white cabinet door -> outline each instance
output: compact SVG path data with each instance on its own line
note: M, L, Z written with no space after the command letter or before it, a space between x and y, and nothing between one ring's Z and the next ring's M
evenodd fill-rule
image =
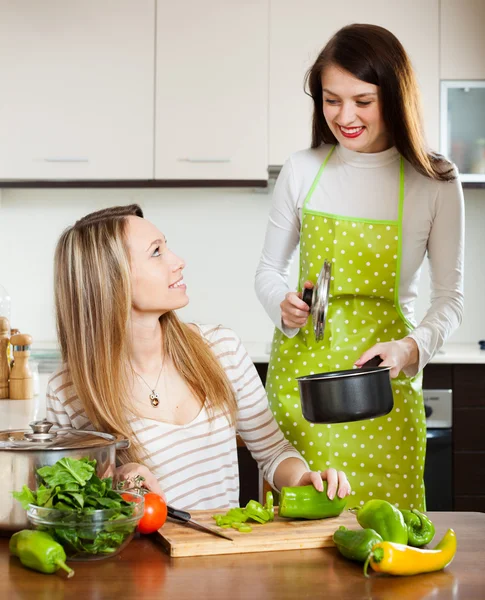
M268 0L180 0L173 2L157 0L156 122L155 155L155 175L156 179L229 180L267 180L268 12Z
M438 0L407 0L403 2L391 2L387 0L347 0L343 2L330 2L323 0L271 0L270 43L269 138L269 161L271 165L281 165L291 153L311 145L312 100L303 92L304 76L330 37L340 28L351 23L371 23L385 27L395 34L409 54L417 74L421 89L427 138L431 146L438 149L439 141L439 12Z
M441 0L441 13L440 17L441 31L441 41L440 45L441 51L441 79L485 79L485 0Z
M46 180L87 179L153 179L153 152L154 41L155 1L121 0L0 0L0 179Z

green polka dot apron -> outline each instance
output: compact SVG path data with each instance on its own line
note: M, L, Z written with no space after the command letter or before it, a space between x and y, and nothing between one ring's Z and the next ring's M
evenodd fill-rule
M313 470L324 470L330 466L346 473L352 487L352 503L361 505L371 498L385 499L402 508L425 508L423 475L426 445L426 426L420 374L412 379L402 373L392 381L394 407L390 414L373 419L341 424L312 424L303 419L296 377L310 374L351 368L362 353L376 343L400 339L411 331L412 325L406 321L399 304L399 281L403 203L404 199L404 161L400 162L398 221L357 219L320 212L307 208L332 153L333 148L322 165L304 202L300 236L300 258L299 291L307 279L315 283L325 258L333 262L327 316L323 340L316 342L310 317L295 337L289 338L278 330L274 334L266 387L271 409L285 436L301 453Z

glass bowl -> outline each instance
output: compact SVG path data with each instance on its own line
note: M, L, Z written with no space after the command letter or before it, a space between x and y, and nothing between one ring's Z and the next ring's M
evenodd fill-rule
M133 503L133 512L130 516L120 515L119 509L110 509L94 510L88 514L79 513L75 511L61 510L37 506L30 503L27 513L27 517L33 529L45 531L63 546L68 560L77 561L100 560L116 555L133 539L138 523L144 514L144 500L142 495L134 492L123 492L123 498Z

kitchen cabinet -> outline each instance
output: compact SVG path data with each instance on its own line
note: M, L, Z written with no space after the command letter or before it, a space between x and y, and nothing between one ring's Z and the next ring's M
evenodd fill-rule
M267 180L267 116L269 0L251 0L247 2L212 0L186 0L171 3L157 0L155 167L155 179L204 180Z
M481 0L440 0L440 71L441 79L485 79L485 38L484 34L485 18L485 2Z
M353 23L371 23L385 27L397 36L410 56L417 75L422 97L426 135L430 146L438 150L439 141L439 0L410 0L405 3L396 3L385 0L375 0L365 3L355 0L331 4L317 0L304 0L298 3L291 0L271 0L270 40L269 131L269 165L281 165L291 153L309 146L311 142L311 117L312 101L303 92L304 76L329 38L342 26Z
M79 2L72 0L0 0L0 131L0 180L53 180L146 179L153 177L153 155L154 39L155 7L154 0L140 3L136 0L86 0Z

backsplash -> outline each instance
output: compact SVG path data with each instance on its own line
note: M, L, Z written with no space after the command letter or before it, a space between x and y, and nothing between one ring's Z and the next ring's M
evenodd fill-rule
M209 323L222 323L234 329L245 342L265 342L271 339L273 327L257 299L254 290L254 275L261 251L272 194L266 190L220 189L162 189L1 189L0 216L0 283L9 291L12 302L12 325L32 335L36 346L56 340L53 304L53 254L56 242L63 229L85 214L111 205L139 203L150 220L166 235L170 248L186 260L185 279L191 303L179 313L183 319ZM450 340L457 343L474 343L485 336L485 312L482 307L485 294L485 271L483 265L485 254L485 190L466 190L465 316L461 327ZM429 278L425 264L421 280L417 306L417 318L424 316L429 300ZM296 282L297 258L295 254L291 279Z

